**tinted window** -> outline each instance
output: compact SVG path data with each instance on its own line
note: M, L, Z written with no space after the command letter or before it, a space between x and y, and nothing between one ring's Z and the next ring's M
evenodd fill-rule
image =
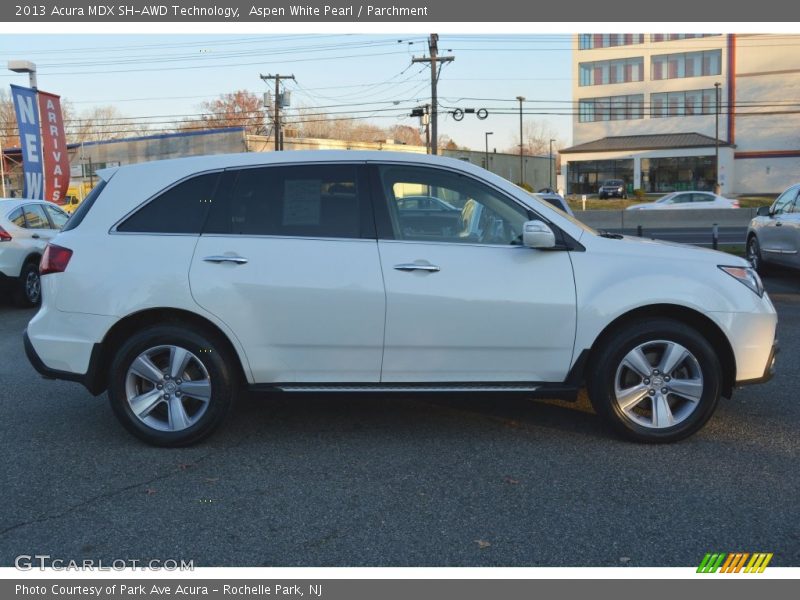
M272 167L245 169L229 172L231 188L226 201L215 203L205 233L310 237L360 238L360 206L361 186L356 165L310 165L306 166Z
M73 213L62 230L63 231L71 230L77 227L82 221L104 189L107 183L105 180L101 180L90 192L84 200Z
M220 173L208 173L187 179L166 190L141 208L116 228L119 232L127 232L181 234L200 234Z
M693 194L693 203L704 202L711 202L715 200L714 196L707 194Z
M411 240L505 245L521 243L522 226L528 219L528 211L501 194L472 178L440 169L397 166L385 166L380 168L383 189L395 239ZM406 197L432 196L442 200L458 210L437 212L407 211L402 209Z
M778 198L775 202L772 209L773 214L780 214L786 212L791 212L792 203L798 195L798 188L794 187L787 190L782 194Z
M51 206L45 205L45 207L55 229L61 229L67 221L69 217L66 213L57 208Z
M10 213L8 218L13 224L24 229L25 225L25 221L22 209L21 207L16 209Z
M30 229L50 229L50 224L45 214L43 206L38 204L31 204L23 206L26 223L26 227Z

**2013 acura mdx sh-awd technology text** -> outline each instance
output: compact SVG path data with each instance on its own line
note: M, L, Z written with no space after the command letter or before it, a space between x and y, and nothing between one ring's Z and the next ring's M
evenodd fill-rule
M25 331L25 347L32 364L45 376L82 382L94 395L107 390L114 411L127 429L149 443L166 446L186 445L205 438L222 422L240 391L325 392L516 392L535 397L574 397L584 385L600 418L629 439L650 442L676 441L697 431L709 419L721 396L730 397L736 385L764 381L771 376L775 351L776 313L755 271L742 259L713 251L597 232L501 178L462 161L403 153L319 151L209 156L147 163L100 171L101 182L48 247L41 261L43 304ZM407 198L434 198L453 210L425 210Z

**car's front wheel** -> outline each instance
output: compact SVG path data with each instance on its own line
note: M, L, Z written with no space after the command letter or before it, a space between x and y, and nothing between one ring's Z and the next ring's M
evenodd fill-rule
M751 235L747 242L746 253L746 257L756 271L763 274L765 270L765 265L763 261L758 239L755 235Z
M684 323L669 319L635 320L612 334L595 353L594 364L588 378L588 390L592 404L599 416L617 432L630 439L642 442L673 442L689 436L701 428L712 415L721 394L722 370L714 349L705 337Z
M179 325L162 325L148 328L135 334L118 349L111 364L108 395L114 412L126 429L147 443L158 446L183 446L195 443L207 437L223 422L233 403L238 387L232 360L222 343L214 336Z

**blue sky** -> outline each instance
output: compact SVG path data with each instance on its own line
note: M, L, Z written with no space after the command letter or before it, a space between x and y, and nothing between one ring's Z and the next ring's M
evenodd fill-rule
M288 82L293 106L306 105L331 113L350 114L387 126L398 124L417 125L419 120L405 116L411 107L430 100L430 73L426 64L411 64L411 57L427 55L427 35L419 33L405 35L311 34L261 35L243 33L235 35L0 35L0 60L25 59L37 63L40 89L63 95L79 109L111 104L132 119L158 124L198 112L201 101L242 88L260 94L268 89L258 74L294 74L298 83ZM571 57L570 35L473 35L453 33L440 35L439 52L457 57L442 69L439 88L440 104L452 108L488 108L489 117L482 121L469 114L459 123L446 113L440 116L440 134L447 134L459 144L483 150L485 131L492 131L489 148L506 149L518 143L518 105L515 96L526 96L526 119L545 121L563 142L570 143ZM27 76L0 70L0 85L7 90L10 83L27 85Z

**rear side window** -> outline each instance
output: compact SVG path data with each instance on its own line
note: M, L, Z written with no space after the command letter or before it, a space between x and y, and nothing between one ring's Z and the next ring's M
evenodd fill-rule
M37 204L23 205L23 210L26 222L26 227L30 229L50 229L50 223L45 213L42 205Z
M66 224L62 229L62 231L68 231L74 229L80 224L87 214L96 200L100 195L105 187L107 182L101 179L99 183L95 186L69 218Z
M220 175L220 172L204 174L187 179L166 190L142 207L117 227L117 231L122 232L181 234L200 234Z
M362 199L364 186L359 179L359 171L355 165L304 165L299 166L253 168L227 172L226 179L231 186L226 199L215 202L204 233L339 238L361 238L361 212L364 206Z

